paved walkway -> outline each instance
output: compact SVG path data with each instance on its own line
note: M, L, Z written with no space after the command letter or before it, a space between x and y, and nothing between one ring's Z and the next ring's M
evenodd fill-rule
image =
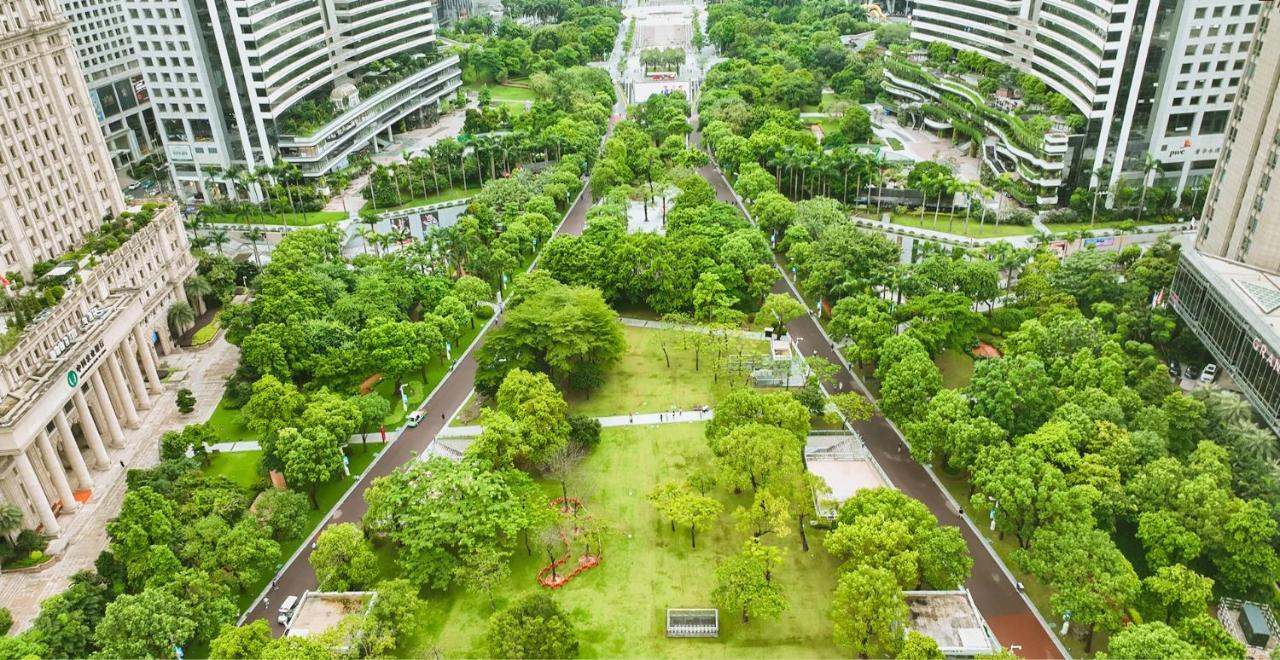
M625 326L652 329L665 329L709 334L712 330L704 326L694 326L656 320L650 320L625 317L620 317L620 322ZM745 339L766 340L763 332L743 330L733 330L732 334Z
M254 451L260 451L261 448L257 440L246 440L245 441L218 443L211 445L207 448L210 452L227 453L232 453ZM381 435L376 431L368 434L367 444L382 444ZM364 435L357 434L348 439L348 445L361 445L365 443Z
M708 408L706 412L698 410L681 410L669 412L645 413L599 417L594 418L605 428L653 425L707 421L714 417L714 411ZM483 429L481 425L444 427L436 436L440 438L473 437L479 436Z
M71 576L80 571L93 568L94 562L107 544L106 524L117 516L126 490L126 470L121 463L134 468L151 467L158 462L158 437L164 432L209 418L221 398L226 378L233 374L240 349L220 339L203 349L162 356L161 363L181 372L169 377L163 393L153 396L153 408L148 411L140 411L141 423L138 429L125 429L125 446L121 448L106 447L111 460L108 469L94 472L95 487L92 497L76 512L59 516L59 522L64 528L63 536L51 543L49 553L60 553L59 558L42 571L31 573L3 573L0 577L0 606L10 609L18 631L25 629L38 612L42 600L66 590ZM183 387L191 389L197 401L196 410L187 415L179 414L176 405L176 390Z

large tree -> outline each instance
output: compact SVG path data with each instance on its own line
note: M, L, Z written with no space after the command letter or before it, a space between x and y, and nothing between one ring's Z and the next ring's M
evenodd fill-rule
M319 590L326 591L345 591L362 590L371 586L378 578L377 558L359 526L352 523L341 523L327 526L317 539L315 548L309 556L309 562L315 571Z
M882 568L860 566L842 574L838 580L831 608L834 641L836 645L858 657L889 657L895 655L903 645L903 633L908 623L908 608L902 590L892 573Z
M742 623L747 623L750 616L769 618L776 617L789 607L781 585L773 580L773 571L781 564L782 556L778 549L764 545L755 539L749 539L739 553L722 559L715 569L716 585L712 592L712 600L722 609L740 613Z
M277 449L282 459L285 476L292 485L307 492L313 508L318 508L317 492L320 485L334 478L343 468L343 455L336 438L329 431L319 428L308 428L301 431L293 428L281 429L278 435Z
M120 596L106 608L105 615L96 628L95 639L103 656L120 658L169 657L175 653L175 647L187 645L197 627L190 612L175 596L161 589L147 589L137 594Z
M483 461L465 460L458 462L437 457L413 462L387 476L376 479L364 495L369 507L364 519L366 529L372 533L386 535L399 547L398 560L406 577L418 584L444 587L451 583L464 556L488 548L509 548L521 532L540 521L537 515L546 510L545 499L534 498L534 485L527 475L515 470L494 470Z
M573 621L570 617L550 595L539 593L526 596L505 610L495 613L490 619L486 637L488 652L492 657L507 658L570 658L577 655L579 642Z

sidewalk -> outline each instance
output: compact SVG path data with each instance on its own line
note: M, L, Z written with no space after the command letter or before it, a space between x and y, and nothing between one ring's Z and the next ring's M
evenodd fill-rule
M75 512L58 516L64 534L49 545L48 554L61 553L44 571L29 573L5 573L0 576L0 605L9 609L15 622L14 633L29 626L43 600L67 589L71 576L80 571L92 569L99 554L107 545L106 525L118 515L126 489L126 470L121 463L132 468L149 468L158 462L158 438L164 432L180 428L209 418L221 398L226 378L233 372L238 361L238 348L220 339L207 348L162 356L161 362L182 373L166 381L163 393L153 396L153 407L148 411L140 411L141 423L138 429L125 429L125 447L107 449L111 463L105 471L92 470L95 485L92 497ZM182 387L191 389L197 400L196 410L187 415L179 414L175 404L176 390Z
M649 413L640 413L632 415L620 415L594 418L605 428L668 424L707 421L714 417L714 411L709 408L706 412L695 410L684 410L671 412ZM484 427L477 425L470 426L446 427L437 434L437 438L467 438L479 436Z
M621 323L625 326L652 329L665 329L708 334L712 330L702 326L680 324L663 321L638 319L626 317L620 317ZM742 330L733 330L732 334L745 339L762 340L766 339L763 332Z
M230 453L257 451L262 450L257 440L251 440L246 441L230 442L212 444L207 447L209 452ZM376 430L368 434L368 444L382 444L381 434ZM364 436L359 433L348 438L348 445L360 445L364 443ZM393 433L396 429L388 429L388 434Z

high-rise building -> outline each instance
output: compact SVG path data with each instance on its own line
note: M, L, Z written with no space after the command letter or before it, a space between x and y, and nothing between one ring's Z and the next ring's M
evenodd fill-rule
M104 218L123 210L124 204L67 29L68 25L56 0L6 0L0 3L0 273L15 272L30 276L36 263L57 258L98 228Z
M1238 97L1230 113L1222 155L1213 176L1194 249L1184 249L1170 290L1169 301L1231 377L1233 383L1251 400L1259 414L1275 429L1280 431L1280 172L1276 166L1280 160L1280 26L1271 24L1279 15L1270 3L1258 3L1261 7L1247 62L1242 71Z
M181 220L174 206L159 203L126 210L58 0L4 0L0 2L0 272L9 273L0 284L0 311L12 325L0 338L0 499L21 509L26 526L56 537L65 531L66 519L86 501L103 496L123 475L116 465L132 461L140 442L155 443L152 433L125 433L140 427L142 417L163 388L157 354L173 350L166 321L172 304L186 299L182 283L196 270Z
M933 0L915 3L911 36L924 42L941 41L959 49L973 50L989 58L1040 78L1049 88L1065 96L1088 121L1085 130L1069 143L1067 185L1089 185L1095 173L1110 174L1100 185L1107 187L1122 178L1135 179L1146 175L1173 187L1178 192L1202 189L1220 153L1228 115L1238 87L1261 2L1254 0Z
M61 0L63 12L71 22L70 29L77 54L89 88L89 96L114 166L122 168L141 159L161 145L151 105L121 0Z
M299 0L283 3L256 0L123 0L179 193L185 196L237 195L243 189L253 194L255 186L220 175L228 168L255 169L285 163L296 167L303 177L317 177L346 165L352 153L391 143L396 126L415 127L435 120L440 100L461 86L457 57L442 55L436 44L435 0Z

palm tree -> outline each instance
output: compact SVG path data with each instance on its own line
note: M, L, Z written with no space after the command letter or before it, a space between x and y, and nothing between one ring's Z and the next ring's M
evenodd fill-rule
M196 312L202 314L207 310L204 301L205 297L213 293L213 288L211 283L204 277L200 275L193 275L184 282L184 288L187 294L189 301L193 303Z
M1231 441L1240 451L1263 461L1273 461L1280 460L1280 445L1277 445L1276 438L1273 434L1260 428L1251 422L1236 422L1226 429L1227 434Z
M167 313L167 319L171 330L171 334L175 339L181 335L182 329L189 327L194 323L195 314L190 304L184 301L180 301L171 305Z
M15 532L21 529L25 521L25 518L20 508L15 505L6 502L0 504L0 534L2 534L13 544L16 535Z
M258 247L259 241L264 240L266 235L264 231L257 227L253 227L243 233L243 238L251 242L254 260L255 265L261 268L262 265L260 259Z
M378 234L372 228L360 227L357 230L358 235L362 238L365 255L369 254L369 246L374 243Z
M216 247L220 255L223 253L222 247L229 239L227 230L223 229L216 229L210 232L209 238Z

